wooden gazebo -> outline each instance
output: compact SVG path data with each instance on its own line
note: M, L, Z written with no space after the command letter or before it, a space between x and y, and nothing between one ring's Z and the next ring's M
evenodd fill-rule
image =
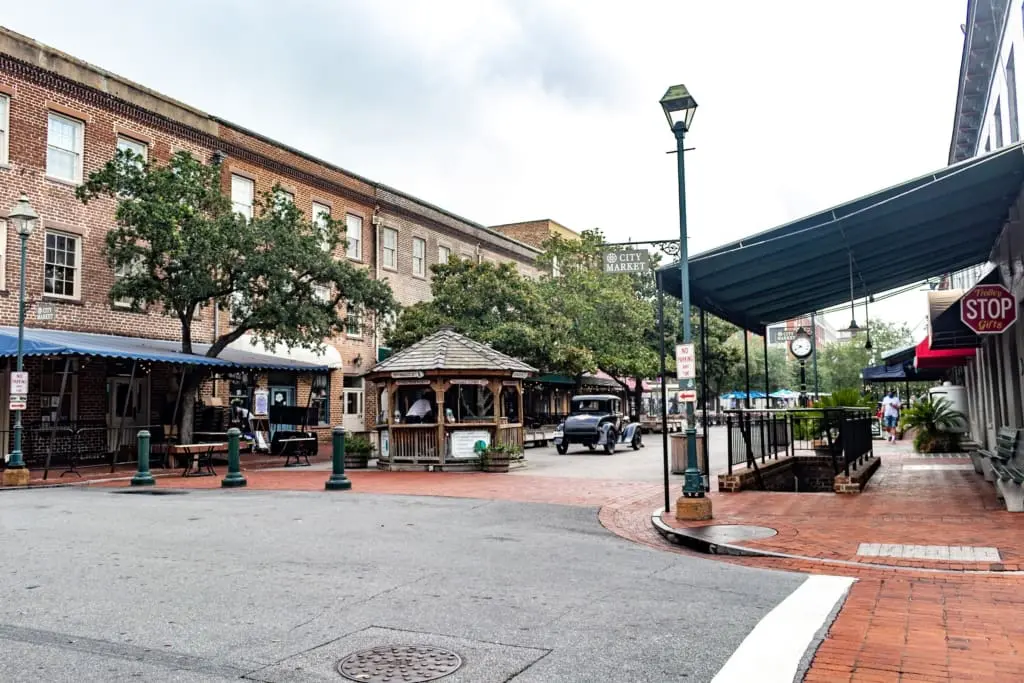
M479 467L479 459L474 448L478 442L523 446L523 380L536 373L536 368L448 329L443 329L379 363L366 375L367 379L384 385L381 410L379 468L384 469L424 469L467 470Z

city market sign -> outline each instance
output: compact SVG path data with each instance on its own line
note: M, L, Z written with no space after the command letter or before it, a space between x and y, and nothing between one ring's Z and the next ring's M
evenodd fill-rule
M1017 319L1017 309L1014 297L1006 287L1000 284L985 284L976 286L963 296L960 301L962 322L976 334L1001 334L1011 327Z
M604 273L644 273L650 268L650 256L648 250L638 249L625 249L607 252L604 257Z

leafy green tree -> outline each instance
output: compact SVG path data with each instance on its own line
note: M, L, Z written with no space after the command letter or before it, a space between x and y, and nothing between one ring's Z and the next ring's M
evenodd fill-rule
M248 332L265 343L316 349L343 328L342 304L381 318L395 309L395 302L387 283L370 279L367 272L331 255L335 248L344 243L342 223L323 216L314 222L274 190L257 198L254 217L249 221L234 212L229 198L223 193L220 164L205 165L186 152L177 152L167 165L148 162L128 151L122 151L78 188L77 195L84 204L104 197L116 201L116 224L106 235L105 253L110 266L122 274L109 292L112 300L130 299L134 308L153 307L177 318L181 324L182 352L192 353L192 330L199 308L214 302L229 309L232 324L214 340L206 355L215 358L232 342ZM185 441L191 438L195 391L201 377L197 371L185 375L180 434Z
M581 374L595 367L592 354L571 338L572 321L542 298L536 282L521 275L513 264L474 263L453 256L448 263L432 265L431 300L404 309L389 337L389 343L396 351L405 348L443 327L447 327L509 355L519 358L542 370Z
M842 389L860 389L863 384L861 373L864 368L881 362L879 353L910 346L913 339L909 328L903 323L894 323L875 320L870 322L870 335L872 343L872 350L864 349L867 337L863 331L850 340L839 341L824 345L819 350L819 369L822 391L834 391Z

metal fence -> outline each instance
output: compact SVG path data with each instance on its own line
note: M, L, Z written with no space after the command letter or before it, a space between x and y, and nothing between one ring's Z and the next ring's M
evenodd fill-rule
M848 475L872 455L872 416L866 408L830 408L824 409L776 410L749 410L727 411L726 422L728 437L728 473L732 474L734 466L755 468L782 455L795 455L799 452L807 452L830 457L836 474L843 472Z

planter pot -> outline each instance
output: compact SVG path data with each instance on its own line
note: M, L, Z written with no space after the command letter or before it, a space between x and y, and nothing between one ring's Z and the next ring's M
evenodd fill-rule
M482 463L482 471L492 473L507 473L509 470L509 466L510 460L507 458L489 458Z
M364 469L368 467L368 461L371 456L367 453L345 453L345 469Z

